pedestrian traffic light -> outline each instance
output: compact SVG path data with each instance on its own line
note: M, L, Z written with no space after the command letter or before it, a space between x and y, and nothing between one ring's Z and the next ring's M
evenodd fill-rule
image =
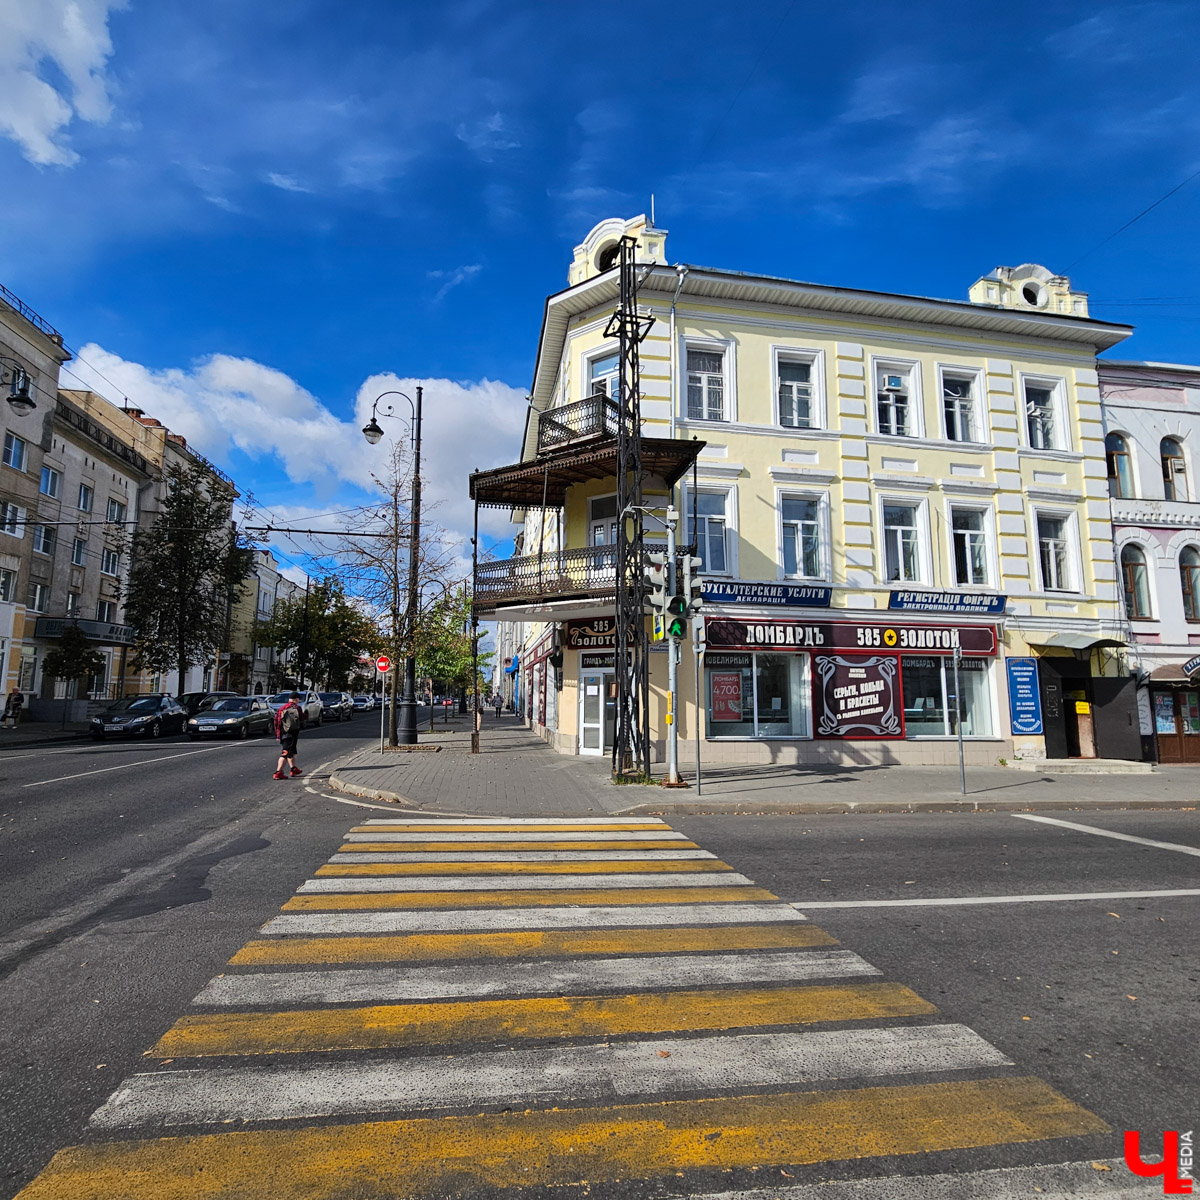
M682 638L686 636L686 605L684 599L680 596L673 596L668 600L667 609L667 634L673 638Z
M646 599L650 612L665 615L667 610L667 555L662 552L654 552L646 555L644 574L648 593Z
M686 616L693 616L699 612L703 605L703 598L701 594L701 583L698 573L703 561L697 556L682 554L679 560L679 574L681 582L681 594L684 604L684 612Z

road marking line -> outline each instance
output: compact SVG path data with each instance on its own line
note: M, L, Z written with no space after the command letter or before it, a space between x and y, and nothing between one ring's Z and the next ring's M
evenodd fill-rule
M216 745L194 750L123 764L116 766L96 769L63 777L26 783L20 786L27 788L72 780L94 775L159 763L173 759L225 749L244 746L246 744L233 742L226 745Z
M319 895L295 895L282 906L281 912L342 912L347 911L493 908L533 908L571 903L579 906L660 905L698 903L776 901L777 897L768 890L751 886L717 886L713 887L665 887L660 889L647 887L582 889L565 896L534 890L503 890L472 892L443 890L427 892L413 891L394 891L382 893L353 893L341 892Z
M662 829L669 828L666 822L658 818L609 817L553 818L451 818L429 819L416 817L412 818L372 819L364 822L364 826L377 827L398 825L403 827L451 828L456 827L487 828L495 826L506 829L510 826L527 827L545 826L557 829L560 825L579 826L608 826L620 829L650 826Z
M307 1010L189 1014L176 1021L149 1053L164 1058L273 1054L483 1044L524 1039L574 1039L657 1033L691 1032L890 1018L934 1013L937 1009L901 984L867 982L858 984L793 987L734 987L662 993L454 1000Z
M493 853L475 852L453 852L397 851L390 849L373 852L362 852L361 846L340 850L330 858L329 863L510 863L547 862L551 863L648 862L664 860L701 859L717 861L715 853L698 849L656 849L639 851L613 850L593 851L587 850L565 851L543 850Z
M973 897L911 898L896 899L792 902L792 906L798 910L899 907L969 906L996 904L1113 900L1200 896L1200 889L1172 889L1165 890L1127 891Z
M504 842L468 842L454 841L418 843L414 842L367 841L346 843L339 847L339 852L407 852L424 855L443 852L464 853L472 850L489 853L502 852L573 851L583 852L596 849L597 842L572 839L542 843L519 840ZM664 850L662 841L626 840L603 843L606 850L638 851ZM670 851L682 849L695 850L699 848L693 841L681 841L671 844Z
M588 862L524 862L508 860L481 862L374 862L379 856L358 856L368 861L342 861L353 856L344 856L318 868L316 877L447 876L530 876L553 875L568 877L589 876L601 869L608 874L645 875L663 875L675 873L704 874L732 873L733 868L714 858L702 860L677 859L647 862L630 855L626 861Z
M694 904L615 907L611 906L474 910L430 910L334 913L285 913L268 921L260 932L269 935L307 934L312 935L507 931L708 924L737 924L800 921L805 917L787 904L777 902L757 904Z
M1009 1067L1012 1062L966 1026L941 1025L654 1040L461 1055L438 1063L434 1071L426 1059L170 1071L134 1074L91 1117L90 1128L111 1130L339 1116L357 1113L418 1113L441 1109L510 1103L526 1107L584 1101L598 1103L692 1091L736 1091L765 1086L786 1087L825 1081Z
M329 1125L288 1130L240 1131L72 1147L59 1153L18 1200L222 1200L232 1195L270 1195L273 1200L312 1200L329 1194L330 1180L353 1177L356 1200L479 1194L495 1189L672 1177L676 1171L783 1166L1035 1141L1108 1132L1108 1126L1034 1077L1007 1077L976 1081L614 1105L599 1109L571 1109Z
M514 841L536 843L567 840L602 843L609 841L622 841L635 840L656 843L667 841L688 841L686 835L669 829L658 828L632 831L600 830L566 831L567 837L561 832L492 831L398 832L375 831L359 827L346 834L343 840L347 842L397 842L418 844L425 842L454 842L483 844ZM637 836L631 839L633 831Z
M853 952L841 950L734 953L717 955L643 956L557 964L538 961L496 964L486 972L464 972L460 964L224 975L212 979L192 1003L216 1007L317 1005L321 1004L373 1004L505 995L578 995L604 991L632 992L639 989L695 988L728 984L791 983L856 976L876 976L882 973Z
M836 939L810 923L598 931L559 930L460 934L424 934L379 936L301 937L250 941L229 960L235 966L334 964L361 962L456 962L521 958L573 958L584 955L599 956L797 948L838 945Z
M1031 814L1015 813L1010 815L1022 819L1061 827L1081 832L1150 847L1182 853L1200 858L1200 848L1182 844L1149 839L1064 820Z
M754 886L750 878L728 869L705 874L668 872L575 875L571 874L474 876L439 876L431 878L360 877L312 878L297 888L297 894L356 893L395 893L400 886L404 892L530 890L631 889L694 887L724 888Z

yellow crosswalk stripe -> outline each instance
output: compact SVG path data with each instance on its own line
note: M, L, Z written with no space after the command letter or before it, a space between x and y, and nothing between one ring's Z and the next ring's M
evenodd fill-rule
M350 877L364 876L485 875L513 875L629 874L691 873L733 871L727 864L714 859L700 860L677 860L576 862L524 862L520 861L467 863L329 863L317 869L316 875Z
M516 838L504 841L388 842L350 842L339 846L339 853L376 853L399 852L424 853L449 852L482 852L487 853L521 851L589 851L694 850L699 848L694 842L686 840L652 841L634 839L599 842L593 841L528 841Z
M877 982L856 984L794 987L732 987L594 997L541 997L428 1002L287 1011L192 1014L180 1018L150 1052L154 1056L170 1058L371 1049L490 1042L514 1038L562 1038L761 1027L933 1014L937 1008L900 984Z
M520 834L562 832L581 834L591 832L664 832L670 828L661 821L647 821L626 823L598 824L583 820L542 824L534 826L517 823L465 824L445 827L446 836L476 833L507 833ZM388 821L353 827L349 832L359 834L368 834L401 832L426 834L439 831L428 823L418 824Z
M616 930L562 930L400 935L301 937L252 940L229 960L232 966L254 966L426 961L462 961L515 958L563 958L763 949L767 950L836 946L838 941L814 925L796 924Z
M907 1155L1107 1132L1107 1125L1036 1078L1020 1077L820 1092L798 1092L529 1112L331 1125L286 1130L242 1131L75 1147L61 1152L17 1200L194 1200L262 1196L277 1200L322 1200L336 1194L367 1200L478 1194L481 1190L661 1178L678 1172L795 1165L889 1155Z
M294 896L281 907L283 912L352 911L368 910L561 907L565 905L591 907L693 903L750 902L776 901L778 897L765 889L747 886L695 888L681 887L536 891L517 890L307 894Z

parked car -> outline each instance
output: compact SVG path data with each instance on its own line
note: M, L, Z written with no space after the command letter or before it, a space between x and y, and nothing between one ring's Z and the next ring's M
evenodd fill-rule
M323 718L330 720L350 720L353 715L353 706L346 694L339 692L319 693L323 711Z
M182 732L187 715L186 711L176 699L168 695L154 693L123 698L106 707L89 722L89 734L95 741L110 736L125 736L142 735L155 739L165 734Z
M352 697L352 703L355 712L366 712L373 711L376 705L374 696L361 694L357 694Z
M230 736L246 739L252 734L268 734L273 732L274 715L264 697L244 697L235 695L219 698L187 720L186 728L189 738L196 741L203 737Z
M219 698L237 697L238 693L231 691L197 691L182 694L177 698L179 703L185 710L187 714L191 716L208 707Z
M301 717L302 727L310 725L318 726L322 723L323 715L323 704L318 694L311 691L299 691L299 704L301 711ZM289 690L272 695L268 699L268 704L274 714L289 701L291 694Z

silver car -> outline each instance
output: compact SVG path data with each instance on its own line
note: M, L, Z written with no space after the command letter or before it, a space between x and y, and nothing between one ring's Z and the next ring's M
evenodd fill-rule
M253 734L269 734L273 732L274 716L264 697L242 697L234 696L219 699L187 720L186 731L191 740L224 736L246 739Z
M315 727L321 725L323 718L323 704L318 694L312 691L300 691L298 703L301 710L301 719L302 727ZM273 714L290 701L291 692L285 691L270 696L267 702Z

